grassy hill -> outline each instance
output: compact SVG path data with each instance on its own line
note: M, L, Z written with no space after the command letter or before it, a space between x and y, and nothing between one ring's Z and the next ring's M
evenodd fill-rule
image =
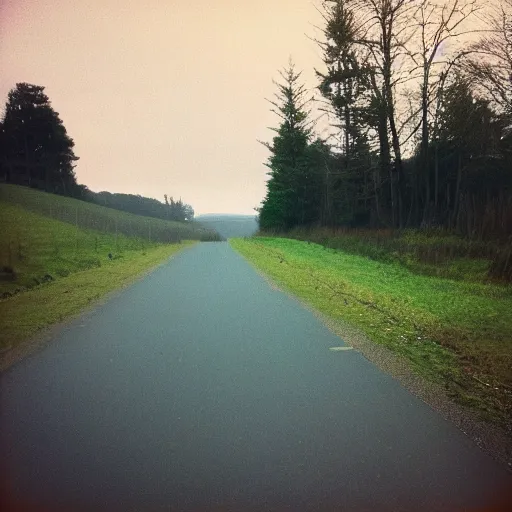
M186 240L215 240L219 238L216 233L196 223L180 223L139 216L69 198L14 185L0 184L0 219L2 234L0 241L0 298L5 298L48 281L52 281L78 271L100 267L103 263L125 257L132 251L144 252L161 244L176 243Z
M258 223L255 215L240 215L218 214L209 214L198 216L197 219L201 224L214 230L218 233L225 239L229 238L248 237L253 236L258 230Z
M197 222L176 222L141 216L62 196L47 193L26 187L4 184L0 184L0 202L14 204L34 213L68 223L82 229L89 229L105 233L120 234L150 242L172 243L181 240L198 240L203 241L218 240L218 235L213 230L203 226Z

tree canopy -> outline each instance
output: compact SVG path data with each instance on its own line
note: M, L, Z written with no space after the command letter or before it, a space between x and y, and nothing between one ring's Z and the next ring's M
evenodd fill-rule
M0 141L4 179L17 183L24 184L63 194L71 195L76 184L74 168L78 157L73 153L74 143L69 136L59 115L52 107L49 98L44 92L45 87L19 82L9 93L1 128Z
M290 62L289 67L280 72L282 83L276 83L277 90L276 100L271 102L274 111L279 117L281 121L279 128L272 129L278 134L273 138L272 144L264 144L272 153L267 163L269 179L267 185L267 193L260 210L260 224L263 229L289 229L299 224L307 223L317 216L317 191L318 187L317 170L314 163L310 123L305 88L300 82L301 74L295 71L294 65Z
M386 227L394 229L439 227L466 235L508 237L512 231L512 76L510 43L512 22L512 0L502 0L484 13L482 4L473 0L421 0L415 3L404 0L323 0L321 12L324 24L316 41L323 55L323 67L316 70L318 92L315 105L330 121L330 135L324 141L315 135L315 127L305 111L304 86L298 84L299 75L291 68L281 74L285 82L279 85L275 112L282 120L272 144L267 145L271 155L267 164L270 170L266 196L260 211L260 228L286 230L301 225Z

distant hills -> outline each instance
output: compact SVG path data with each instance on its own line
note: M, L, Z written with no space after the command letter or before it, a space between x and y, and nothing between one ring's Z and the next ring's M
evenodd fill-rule
M195 220L207 228L209 228L217 232L223 239L242 237L249 237L254 235L258 230L257 215L212 214L198 215Z

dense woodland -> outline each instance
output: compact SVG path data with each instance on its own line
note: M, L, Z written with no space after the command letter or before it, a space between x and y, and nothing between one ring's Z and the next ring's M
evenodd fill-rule
M389 228L437 228L471 237L507 239L512 232L512 0L489 2L470 0L324 0L321 7L323 21L322 36L315 39L323 54L323 67L317 71L316 96L313 100L292 63L281 74L272 108L281 120L272 142L265 144L269 149L267 194L258 213L262 230L285 231L298 226L330 226ZM318 113L330 122L329 136L321 138L317 134Z
M9 92L3 118L0 122L0 181L27 186L58 194L72 197L116 209L140 215L183 222L192 220L194 216L193 208L181 200L176 201L172 197L164 196L165 202L137 195L102 192L96 193L77 183L75 169L76 163L79 159L74 152L74 141L68 134L58 113L54 110L48 97L44 92L44 87L25 83L19 83Z

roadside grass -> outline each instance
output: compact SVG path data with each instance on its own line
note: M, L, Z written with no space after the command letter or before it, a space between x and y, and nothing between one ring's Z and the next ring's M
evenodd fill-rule
M413 370L431 380L444 384L449 395L459 403L469 406L484 418L498 423L510 430L512 413L512 288L496 284L471 282L417 274L397 262L376 261L363 256L335 250L313 243L283 238L259 238L230 240L231 245L258 268L316 309L334 319L349 323L363 332L372 340L409 359Z
M123 258L106 262L99 267L77 272L56 281L47 283L4 300L0 300L0 353L4 353L34 336L41 330L78 313L90 306L110 292L129 284L145 272L153 268L181 250L196 242L185 242L181 244L153 246L145 251L126 251Z
M68 223L80 229L89 229L106 233L116 234L138 239L145 243L171 243L183 240L192 240L211 241L220 240L218 234L196 222L181 222L169 221L137 215L105 207L68 197L52 194L22 186L7 184L0 184L0 202L12 204L39 215Z
M469 239L439 229L421 230L352 229L344 228L298 227L282 235L288 238L317 243L326 247L340 250L349 253L368 257L376 261L400 264L416 273L433 276L466 281L481 282L493 281L498 282L512 282L512 239L497 240ZM271 236L281 236L278 233Z

